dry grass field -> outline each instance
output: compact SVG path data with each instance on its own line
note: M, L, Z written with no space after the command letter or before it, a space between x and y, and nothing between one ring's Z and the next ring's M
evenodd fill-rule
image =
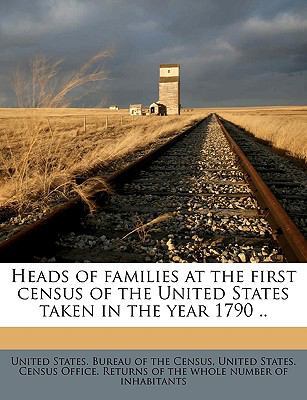
M89 182L83 188L76 185L75 180L76 175L85 172L98 163L105 164L111 161L118 160L138 149L151 145L159 138L169 136L191 125L201 117L197 114L174 117L129 117L127 110L117 111L112 111L105 109L0 109L0 205L13 204L22 213L26 213L34 206L39 209L46 208L55 197L63 199L75 192L83 195L88 188ZM92 180L97 185L97 180Z
M23 108L0 109L0 206L13 204L20 213L27 213L31 208L46 209L55 198L64 200L76 192L83 196L89 186L77 186L75 180L76 175L87 171L99 163L104 164L121 159L139 149L153 144L158 138L165 137L193 124L197 120L211 112L215 112L249 131L257 137L267 141L275 147L286 151L290 154L307 162L307 107L262 107L264 108L192 109L177 117L130 117L127 109L116 111L103 109L43 108L39 109ZM92 183L98 184L94 179ZM90 179L87 185L91 184Z
M258 108L224 109L216 110L222 117L231 121L245 129L251 133L256 137L269 142L275 148L286 151L290 155L307 162L307 106L298 106L294 107L268 107Z

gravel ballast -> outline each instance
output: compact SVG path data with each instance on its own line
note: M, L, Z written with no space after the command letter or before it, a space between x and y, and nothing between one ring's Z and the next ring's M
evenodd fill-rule
M47 256L39 261L90 262L252 262L284 262L284 255L273 238L271 229L247 182L236 157L230 148L217 122L211 118L197 127L145 170L140 171L134 180L124 184L120 191L112 195L107 205L84 218L79 232L72 232L59 236L54 257Z

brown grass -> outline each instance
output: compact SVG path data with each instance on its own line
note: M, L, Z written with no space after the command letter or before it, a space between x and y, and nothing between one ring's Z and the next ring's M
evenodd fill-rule
M286 151L292 156L307 162L307 107L278 107L262 108L232 109L226 109L217 111L221 116L233 122L250 132L256 137L269 142L274 147Z
M105 126L106 110L66 109L66 113L70 117L65 117L63 109L53 109L49 115L49 110L43 109L28 110L13 109L0 111L0 205L13 204L18 208L20 213L27 212L35 207L40 209L45 208L56 198L69 198L76 190L84 199L90 185L77 187L75 181L76 174L89 170L98 163L103 164L118 160L136 150L153 144L159 138L173 134L194 123L201 116L151 117L138 117L132 118L125 114L112 113L108 118L108 127ZM87 124L85 133L83 115L87 115ZM19 117L12 120L12 116Z
M139 237L142 241L145 241L147 237L149 229L156 225L166 221L173 217L174 217L175 213L165 213L145 223L139 218L141 217L137 217L136 228L129 232L129 233L122 237L122 241L134 233L137 233Z

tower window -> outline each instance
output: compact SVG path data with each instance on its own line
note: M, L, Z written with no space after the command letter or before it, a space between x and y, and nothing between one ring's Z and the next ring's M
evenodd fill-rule
M168 73L171 73L171 70L169 68Z

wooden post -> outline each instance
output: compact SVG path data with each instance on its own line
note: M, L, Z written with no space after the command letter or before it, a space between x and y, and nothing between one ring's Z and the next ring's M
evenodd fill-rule
M86 133L86 129L87 127L86 124L87 126L86 116L85 114L84 117L84 133Z
M108 116L106 116L105 127L108 128Z
M47 118L49 129L51 133L52 134L53 134L53 130L52 130L49 118Z
M123 116L121 116L121 126L123 126Z

